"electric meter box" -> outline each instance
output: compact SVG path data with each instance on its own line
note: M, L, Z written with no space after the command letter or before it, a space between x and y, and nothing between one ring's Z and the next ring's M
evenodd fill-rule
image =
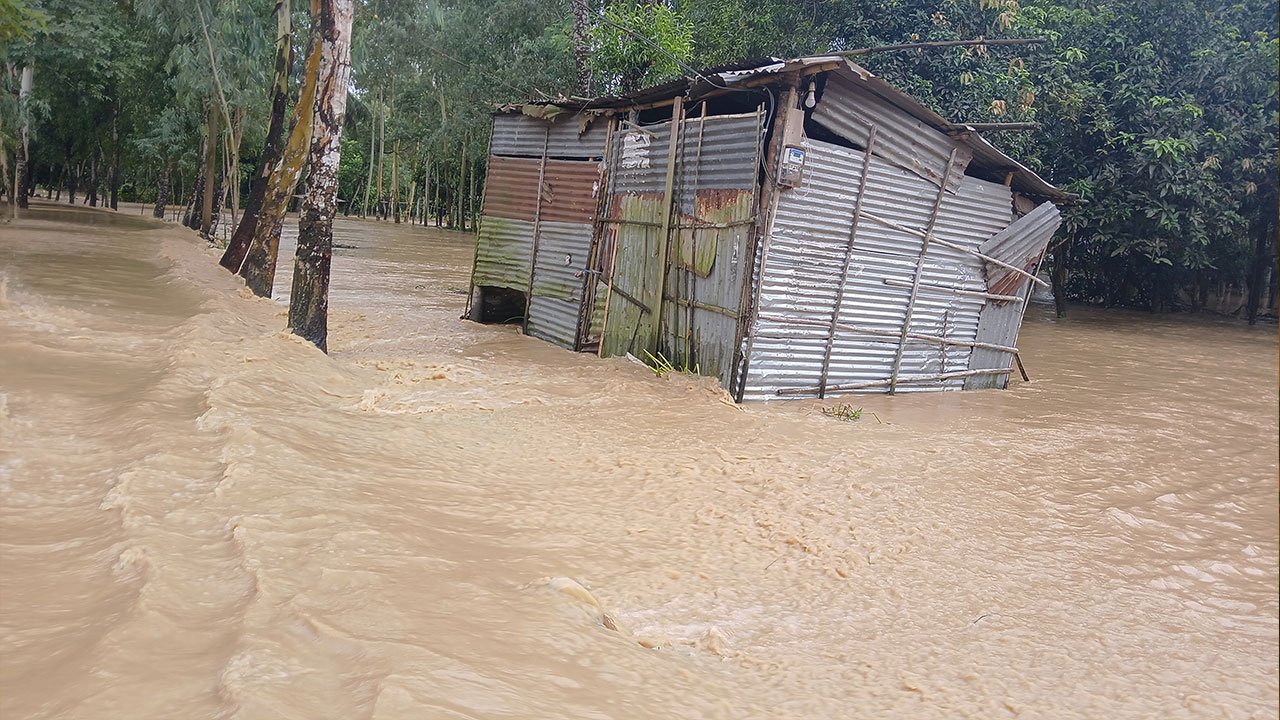
M803 147L789 145L784 148L782 160L778 175L778 185L786 187L796 187L800 185L802 179L806 156L806 152Z

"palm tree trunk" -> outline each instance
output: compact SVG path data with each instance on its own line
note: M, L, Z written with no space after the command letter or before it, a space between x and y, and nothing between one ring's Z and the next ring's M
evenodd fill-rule
M332 224L336 212L342 124L345 112L350 70L350 45L354 0L313 0L313 24L319 27L322 50L320 89L316 96L315 129L311 144L310 177L301 215L290 302L289 325L291 331L316 345L322 351L327 352L327 307L332 245ZM321 11L314 15L317 4Z

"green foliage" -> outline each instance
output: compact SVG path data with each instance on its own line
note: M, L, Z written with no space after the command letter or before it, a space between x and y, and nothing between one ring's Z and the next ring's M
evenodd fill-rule
M850 404L845 403L821 408L822 414L828 417L845 422L853 422L859 420L863 413L863 408L859 407L855 408Z
M37 7L33 6L24 0L0 0L0 42L7 42L30 39L33 33L42 29L46 26L49 17Z
M1079 301L1158 308L1184 306L1207 287L1236 286L1272 252L1277 206L1277 68L1280 64L1276 2L1226 4L1213 0L1109 0L697 0L590 0L589 51L597 94L632 91L700 68L767 56L791 56L907 42L1002 37L1044 37L1043 45L1013 48L969 47L866 55L858 61L958 122L1038 121L1042 130L994 137L1002 148L1086 202L1065 212L1069 295ZM45 175L90 166L120 151L124 182L147 189L168 157L185 188L193 182L206 103L218 93L209 45L228 106L243 114L245 162L256 156L266 129L274 31L271 0L0 0L0 47L7 63L35 65L33 163ZM357 0L353 73L340 173L340 196L348 202L363 190L368 173L382 161L384 192L390 193L393 153L398 167L402 202L427 179L443 205L469 213L481 191L491 111L495 104L568 94L575 84L569 0L459 0L440 4L416 0ZM17 112L12 71L0 79L0 129L10 150ZM308 22L305 3L294 3L295 53L304 56ZM378 157L380 120L385 120L385 156Z
M675 373L697 376L701 375L700 369L700 365L696 363L691 367L686 363L679 366L675 365L661 353L655 355L646 350L644 362L658 377L662 377L668 374Z
M640 2L617 2L606 6L592 34L592 59L599 91L603 93L630 92L683 73L693 54L693 27L680 10L659 4Z

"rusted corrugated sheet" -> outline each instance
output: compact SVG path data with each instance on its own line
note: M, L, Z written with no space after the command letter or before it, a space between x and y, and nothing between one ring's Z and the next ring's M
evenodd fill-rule
M594 189L599 175L599 164L593 161L548 160L543 178L543 196L540 216L545 220L567 222L591 222L595 209ZM484 206L484 215L534 221L538 203L537 190L540 159L493 157L489 159L489 171Z
M958 191L959 178L972 156L972 150L956 142L947 134L867 89L860 81L845 74L832 73L829 78L821 100L813 112L812 119L839 135L861 146L866 147L870 125L876 125L878 132L873 154L901 167L905 168L935 184L940 185L952 151L957 149L956 167L947 186L949 193Z
M1050 203L1044 203L993 236L981 245L984 254L1034 273L1041 262L1048 243L1061 222L1059 210ZM982 342L1012 347L1016 345L1026 306L1026 302L990 302L983 308L976 337ZM987 264L991 293L1027 298L1031 280L999 266ZM1009 353L988 349L975 349L970 360L970 369L1010 369L1013 360ZM1000 388L1007 386L1008 375L980 375L966 379L965 389Z
M752 239L755 225L757 172L763 130L761 113L686 119L682 127L676 179L677 226L673 234L666 294L672 299L663 304L667 330L661 347L665 355L679 366L697 367L702 374L718 377L727 389L733 371L739 333L738 310L748 272L746 265L747 243Z
M570 349L575 347L583 298L584 279L590 251L592 228L591 224L550 221L543 220L538 227L539 236L528 315L527 330L529 334Z
M607 121L603 118L566 113L550 122L518 113L495 115L490 153L497 155L541 158L545 142L549 158L598 158L603 156L607 133ZM584 132L582 119L590 117L592 121Z
M995 234L981 245L980 250L987 256L1030 272L1034 270L1048 243L1062 222L1058 208L1051 203L1043 203L1003 230ZM1026 279L1005 268L990 263L987 269L988 286L993 294L1007 294L1023 284Z
M859 194L864 153L815 141L806 141L808 152L803 186L781 192L761 277L761 301L754 327L744 398L765 399L776 397L778 390L817 389L846 252L854 206ZM886 380L890 377L923 239L899 227L924 231L939 187L873 156L869 168L866 194L849 264L844 299L838 311L827 386ZM984 300L933 286L975 291L986 290L982 262L970 254L932 244L921 268L921 286L913 311L910 333L971 342L975 337ZM973 249L1012 219L1009 189L972 178L962 178L954 195L944 195L934 236ZM969 348L909 339L904 349L900 375L907 378L968 369ZM900 385L899 391L960 388L964 380L955 379L936 383ZM889 220L900 228L868 219L870 215ZM866 390L883 393L887 387Z

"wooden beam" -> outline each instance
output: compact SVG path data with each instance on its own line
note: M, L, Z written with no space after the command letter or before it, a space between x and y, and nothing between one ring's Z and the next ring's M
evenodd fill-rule
M988 46L996 47L1007 46L1021 46L1044 43L1047 38L1012 38L1010 39L983 39L939 41L908 43L869 47L835 53L837 55L848 57L863 56L875 53L919 49L943 49L955 47Z
M1037 122L957 122L948 124L947 131L954 134L961 134L971 131L1024 131L1037 130L1041 128L1041 124Z

